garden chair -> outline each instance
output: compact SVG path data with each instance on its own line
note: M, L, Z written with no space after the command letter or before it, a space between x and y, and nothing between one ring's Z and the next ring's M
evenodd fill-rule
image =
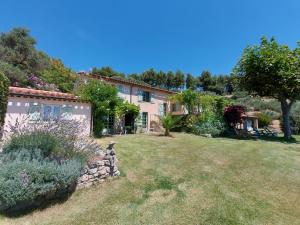
M278 135L278 133L271 130L266 126L264 128L265 133L269 136L277 137Z

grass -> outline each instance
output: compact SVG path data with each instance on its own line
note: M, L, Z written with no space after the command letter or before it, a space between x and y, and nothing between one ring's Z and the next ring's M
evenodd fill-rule
M152 224L270 224L300 224L300 144L295 143L287 144L278 142L226 139L222 138L210 139L187 134L174 134L174 137L162 137L146 135L131 135L100 139L100 143L107 143L113 138L116 142L120 170L122 175L118 178L87 189L76 191L66 202L59 204L54 204L43 210L37 210L29 214L18 217L10 218L4 216L0 217L0 224L6 225L11 224L31 225L36 224L73 224L119 224L123 225Z

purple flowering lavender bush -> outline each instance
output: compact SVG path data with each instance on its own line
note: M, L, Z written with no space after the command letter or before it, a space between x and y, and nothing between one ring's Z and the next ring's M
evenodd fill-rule
M92 140L87 137L82 137L80 134L81 127L79 122L67 120L61 120L59 121L52 121L30 124L18 121L10 127L11 133L10 137L4 144L3 150L0 154L0 211L5 212L12 212L38 206L50 200L67 196L74 191L83 166L88 158L98 152L102 152L102 148Z

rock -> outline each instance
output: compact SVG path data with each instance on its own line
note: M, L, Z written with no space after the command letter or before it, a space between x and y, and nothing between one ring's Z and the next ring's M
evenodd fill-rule
M80 177L81 182L84 182L88 180L89 179L89 175L83 175L82 177L81 175L81 179Z
M115 155L116 153L114 149L114 144L112 141L105 151L105 152L100 149L99 150L93 157L89 159L86 166L81 170L80 175L77 182L77 187L75 188L83 188L90 187L92 184L101 183L108 179L113 179L113 177L121 175L120 174L120 173L117 166L117 159Z
M120 175L120 171L116 170L118 171L114 172L114 176L119 176Z
M110 161L109 160L105 160L103 161L105 166L110 166Z
M212 138L212 135L210 134L202 134L201 136L209 138Z
M88 171L88 166L84 166L80 173L81 176L87 173Z
M99 173L101 176L107 174L108 173L106 169L104 168L105 169L101 169L99 172Z
M98 177L99 176L99 172L97 172L93 174L94 177Z
M94 169L90 169L88 173L90 174L94 174L99 170L96 168L92 168Z
M104 166L104 161L102 160L100 161L96 161L96 163L98 167L103 166Z

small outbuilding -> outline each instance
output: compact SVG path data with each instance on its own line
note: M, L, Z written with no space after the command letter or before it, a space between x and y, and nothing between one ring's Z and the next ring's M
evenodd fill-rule
M4 140L11 133L10 124L14 124L18 121L23 121L26 117L26 123L46 122L52 120L57 120L62 119L79 121L83 128L82 131L82 135L90 135L92 126L91 125L92 120L91 113L91 103L81 101L77 96L70 94L59 92L39 90L27 88L13 87L9 87L9 95L5 119L3 136Z

